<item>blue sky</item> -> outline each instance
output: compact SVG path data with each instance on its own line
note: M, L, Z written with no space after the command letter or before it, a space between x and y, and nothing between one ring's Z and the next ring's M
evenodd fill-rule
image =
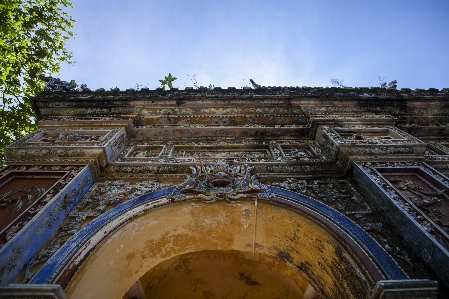
M331 86L331 78L343 80L345 85L356 87L375 86L379 84L379 76L387 81L398 80L398 88L438 88L449 87L449 0L402 1L398 0L378 0L252 1L248 0L230 1L210 0L206 1L186 0L180 1L168 0L160 1L138 0L71 0L76 7L70 11L76 21L75 28L76 38L68 42L68 49L73 52L75 66L62 65L60 76L62 80L76 80L77 84L85 83L92 89L118 87L122 89L133 88L138 84L154 89L159 86L159 80L169 73L178 78L174 83L175 87L193 86L190 78L195 75L198 85L207 86L211 84L225 88L230 86L239 88L248 84L250 78L264 86Z

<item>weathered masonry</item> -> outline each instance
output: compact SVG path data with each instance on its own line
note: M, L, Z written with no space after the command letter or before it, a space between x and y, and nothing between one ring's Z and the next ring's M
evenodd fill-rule
M356 298L447 298L449 291L449 177L449 89L319 88L280 87L149 90L78 90L53 79L46 91L32 100L39 117L39 130L6 148L7 166L0 173L0 298L171 298Z

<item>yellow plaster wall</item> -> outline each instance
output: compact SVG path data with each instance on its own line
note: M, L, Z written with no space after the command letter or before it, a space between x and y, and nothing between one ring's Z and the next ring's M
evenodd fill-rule
M258 202L257 211L253 201L242 201L234 205L221 201L211 205L205 204L200 201L188 201L168 205L155 209L135 218L128 223L120 227L97 246L86 260L64 291L72 298L121 298L129 288L134 283L157 265L174 257L188 253L204 251L234 251L254 253L276 259L286 264L306 278L323 298L368 298L373 284L366 276L345 246L321 226L307 217L291 210L265 202Z
M279 260L258 253L235 251L199 251L174 257L159 264L140 278L140 282L146 295L146 299L169 298L211 298L243 298L248 299L271 298L298 299L302 298L308 283L293 269Z

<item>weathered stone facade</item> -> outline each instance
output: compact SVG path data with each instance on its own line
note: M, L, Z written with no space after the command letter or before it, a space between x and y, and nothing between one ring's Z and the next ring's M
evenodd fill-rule
M408 89L364 88L259 87L251 88L163 90L58 90L45 92L32 100L39 117L39 130L5 148L8 166L0 172L1 219L0 224L0 286L0 298L16 295L20 298L41 292L45 298L150 298L150 294L176 298L176 291L169 293L162 285L177 281L184 296L211 298L278 296L286 298L446 298L449 291L449 177L449 89L412 90ZM221 286L228 284L232 292L209 281L219 271ZM185 272L182 277L175 265L183 265ZM203 284L183 284L195 279ZM207 274L199 275L198 266Z

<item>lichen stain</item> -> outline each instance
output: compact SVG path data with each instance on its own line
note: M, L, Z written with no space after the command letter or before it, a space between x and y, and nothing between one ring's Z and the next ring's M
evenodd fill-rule
M128 253L125 258L127 259L125 260L129 263L130 263L134 260L136 256L136 252L130 252L132 253Z
M263 245L256 242L254 245L255 247L255 249L259 250L263 250L264 248L264 246Z
M205 290L207 291L203 291L201 292L203 296L203 298L208 299L216 298L215 297L215 293L209 290Z
M306 277L316 288L318 292L327 295L321 297L336 298L366 298L372 286L363 275L357 275L357 273L366 273L357 265L349 252L341 247L336 239L320 225L305 217L298 221L298 215L290 210L273 208L272 206L260 204L258 212L262 219L271 220L275 210L279 211L276 222L266 221L258 222L258 242L264 244L265 249L259 249L258 252L266 252L277 257L275 258L294 267ZM279 214L284 214L283 218Z
M279 251L277 254L277 258L281 261L285 263L293 263L293 260L289 253L284 251Z
M258 286L261 284L258 282L253 280L250 274L248 274L244 272L239 272L239 275L240 279L244 281L246 285L253 286Z
M290 267L274 259L261 254L236 251L199 251L174 257L159 264L142 276L140 281L146 293L149 298L203 298L205 294L211 298L286 298L301 298L308 283Z

